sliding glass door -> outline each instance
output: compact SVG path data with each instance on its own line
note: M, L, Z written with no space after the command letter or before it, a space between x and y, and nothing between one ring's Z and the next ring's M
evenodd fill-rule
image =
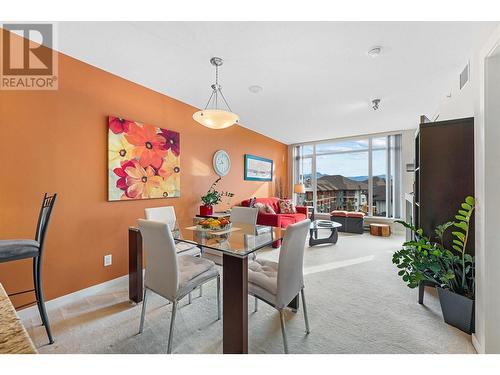
M297 203L315 207L316 212L327 214L334 210L342 210L363 212L370 216L389 217L400 217L401 213L401 135L388 135L386 136L368 137L359 139L325 142L294 146L294 175L295 183L304 183L306 190L306 194L298 194Z

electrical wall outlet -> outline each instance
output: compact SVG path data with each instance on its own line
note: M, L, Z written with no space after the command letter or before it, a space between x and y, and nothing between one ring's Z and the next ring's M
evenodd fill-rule
M109 255L105 255L104 258L104 264L105 268L107 266L111 266L112 264L112 256L110 253Z

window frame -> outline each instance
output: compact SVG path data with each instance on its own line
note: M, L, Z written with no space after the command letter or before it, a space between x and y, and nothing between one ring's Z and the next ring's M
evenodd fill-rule
M389 180L392 176L391 170L393 169L397 173L394 177L394 184L398 183L402 185L402 173L401 168L403 154L402 147L402 143L403 131L390 131L392 132L377 133L350 137L336 138L292 144L292 158L293 162L292 171L292 182L291 186L296 183L305 181L299 181L298 170L295 164L299 157L296 153L299 147L308 146L312 146L312 154L307 154L311 159L311 186L314 212L317 212L317 181L316 158L318 156L360 152L368 152L368 213L367 217L372 218L381 218L398 219L399 217L395 217L395 206L399 205L400 215L402 215L402 196L395 193L401 190L402 186L398 187L394 186L393 190L392 204L390 204L391 196L390 188L391 184ZM385 216L373 216L373 153L374 149L373 144L373 139L387 137L387 142L385 147L375 149L385 149L387 154L386 159L386 212ZM367 140L368 144L367 149L343 151L334 151L317 153L316 149L316 145L338 143L357 140ZM399 148L399 165L391 166L391 140L390 136L395 136L400 135ZM389 216L389 208L390 206L391 216ZM400 201L396 205L396 199Z

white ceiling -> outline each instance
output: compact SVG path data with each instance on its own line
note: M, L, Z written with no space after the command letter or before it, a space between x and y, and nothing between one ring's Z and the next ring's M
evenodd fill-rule
M225 60L220 77L224 93L234 112L239 114L243 126L288 144L316 140L404 129L416 128L420 114L432 115L441 100L458 81L458 76L477 46L495 27L496 23L465 22L172 22L60 22L58 26L58 49L64 53L147 87L197 107L203 107L208 99L215 73L209 62L211 56L220 56ZM369 57L366 52L375 45L383 46L382 54L376 58ZM382 98L380 109L376 112L371 109L370 100L376 97ZM263 91L255 95L247 89L252 85L263 86Z

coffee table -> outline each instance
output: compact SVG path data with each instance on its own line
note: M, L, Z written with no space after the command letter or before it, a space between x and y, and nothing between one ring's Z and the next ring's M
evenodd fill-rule
M311 247L316 245L328 243L333 244L337 243L338 237L338 228L343 225L334 221L324 220L315 220L311 222L310 228L310 232L309 245ZM326 229L330 230L330 236L328 237L318 238L318 233L319 229Z

